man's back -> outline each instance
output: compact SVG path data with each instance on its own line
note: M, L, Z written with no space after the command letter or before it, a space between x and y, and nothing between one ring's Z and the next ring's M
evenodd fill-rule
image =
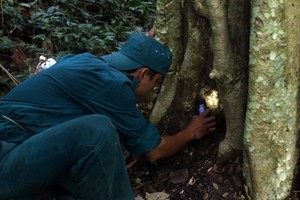
M19 143L23 140L50 127L66 121L90 114L102 114L110 118L117 128L120 134L124 133L123 137L130 139L135 139L144 132L148 122L146 122L140 112L136 107L137 96L134 91L138 84L134 78L126 75L92 54L86 53L77 55L68 55L62 58L57 64L46 70L41 72L26 80L13 90L0 101L0 114L7 116L15 121L28 131L25 133L19 131L20 136L13 135L8 133L7 129L12 127L3 127L1 132L0 139L7 142Z

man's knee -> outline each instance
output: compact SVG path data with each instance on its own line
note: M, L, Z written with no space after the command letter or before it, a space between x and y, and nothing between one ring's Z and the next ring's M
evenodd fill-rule
M93 141L95 142L101 140L113 140L117 138L117 132L116 128L113 124L109 118L103 115L95 114L91 115L89 115L75 119L73 125L75 126L73 127L76 131L76 136L82 141L92 142Z

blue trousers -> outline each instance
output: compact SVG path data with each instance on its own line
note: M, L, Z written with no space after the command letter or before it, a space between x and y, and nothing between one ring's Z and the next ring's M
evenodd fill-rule
M108 118L102 115L90 115L82 117L57 125L31 137L20 144L2 158L0 158L0 199L3 200L14 198L21 198L33 195L44 189L56 184L60 185L78 199L85 200L131 200L135 198L131 188L119 140L119 137L115 127Z

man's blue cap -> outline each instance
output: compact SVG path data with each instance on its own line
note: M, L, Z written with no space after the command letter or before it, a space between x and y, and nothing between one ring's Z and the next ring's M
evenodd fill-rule
M114 66L120 70L132 70L137 69L143 67L147 67L153 70L162 74L166 74L172 62L172 54L168 48L153 38L151 37L139 34L132 34L119 51L100 57L110 64Z

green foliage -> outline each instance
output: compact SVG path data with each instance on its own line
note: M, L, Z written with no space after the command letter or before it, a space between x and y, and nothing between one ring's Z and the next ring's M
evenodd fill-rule
M151 27L155 17L155 12L156 0L50 0L46 1L40 0L0 0L0 63L4 66L10 66L8 71L12 71L13 76L23 79L27 77L30 72L30 68L36 66L39 55L44 54L58 59L62 55L69 53L79 53L88 51L96 55L101 55L112 52L118 48L120 43L126 40L129 34L133 32L141 32ZM11 80L0 68L0 97L14 86Z
M32 1L2 0L1 14L0 51L12 50L17 45L23 44L28 53L32 55L39 53L52 54L63 54L68 52L77 53L88 51L97 54L103 54L115 50L119 43L127 38L129 34L136 30L142 30L146 28L150 28L154 19L155 11L155 0L142 1L140 0L51 0L46 2L39 0Z

